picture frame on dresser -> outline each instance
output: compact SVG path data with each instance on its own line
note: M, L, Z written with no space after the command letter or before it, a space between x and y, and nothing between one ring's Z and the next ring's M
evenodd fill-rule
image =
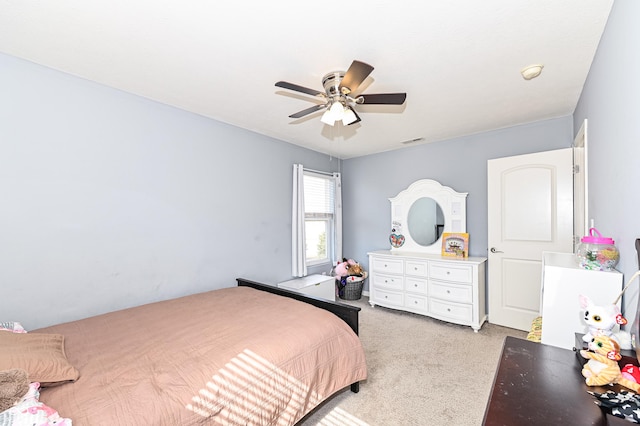
M444 233L442 237L442 256L449 257L460 258L464 258L468 257L469 243L469 233Z

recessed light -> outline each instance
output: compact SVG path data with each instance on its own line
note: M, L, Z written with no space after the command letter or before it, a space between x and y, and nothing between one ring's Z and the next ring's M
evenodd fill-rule
M530 80L537 77L541 74L542 70L545 66L541 64L533 64L522 69L521 72L522 75L525 80Z

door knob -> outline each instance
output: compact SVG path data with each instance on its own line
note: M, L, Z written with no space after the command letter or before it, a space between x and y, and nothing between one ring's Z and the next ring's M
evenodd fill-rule
M494 247L493 247L490 249L491 253L503 253L503 251L500 251L498 250Z

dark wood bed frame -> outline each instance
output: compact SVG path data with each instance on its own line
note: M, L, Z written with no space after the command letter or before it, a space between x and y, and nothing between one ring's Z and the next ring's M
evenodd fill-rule
M241 278L237 278L237 285L249 287L263 291L305 302L322 309L329 311L337 316L347 323L356 334L359 334L359 312L361 308L345 304L324 299L307 296L303 294L287 290L270 285L264 284ZM350 390L355 393L359 392L359 381L351 385Z

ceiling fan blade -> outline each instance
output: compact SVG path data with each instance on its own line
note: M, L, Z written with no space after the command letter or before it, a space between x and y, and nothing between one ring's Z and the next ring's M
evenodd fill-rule
M307 94L314 96L325 96L325 93L320 91L308 88L291 83L283 81L278 81L275 86Z
M319 110L326 108L327 104L319 104L311 107L298 112L288 116L291 118L300 118L307 115Z
M361 119L359 115L357 113L354 108L351 108L351 109L356 117L356 120L348 125L352 125L357 123L361 121Z
M382 94L363 94L358 96L357 100L359 104L381 104L396 105L400 105L404 103L406 99L406 93L384 93ZM362 99L362 101L359 100Z
M340 90L344 93L343 88L348 89L347 94L356 90L359 85L367 78L374 68L372 66L360 61L354 60L341 81L339 86Z

